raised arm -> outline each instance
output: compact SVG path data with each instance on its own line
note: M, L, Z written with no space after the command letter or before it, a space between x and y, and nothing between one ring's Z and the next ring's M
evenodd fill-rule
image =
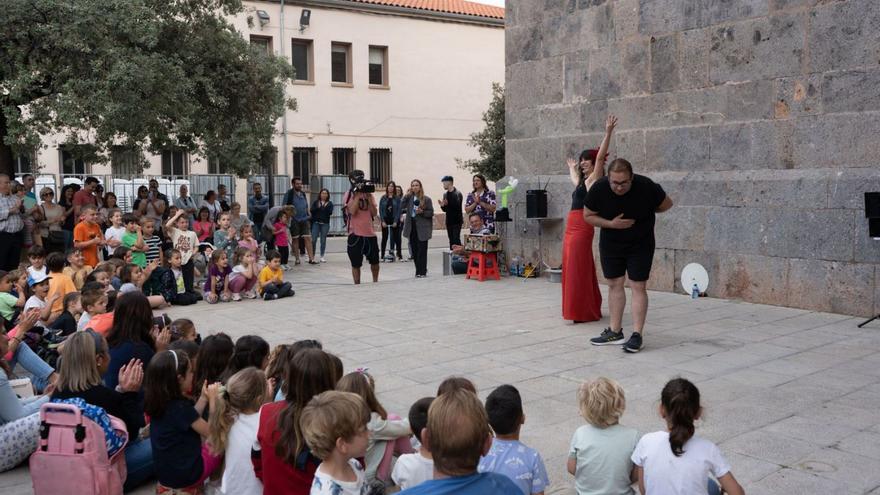
M617 118L613 115L608 115L606 119L605 128L605 134L598 150L592 173L590 175L586 181L587 189L605 174L605 167L606 157L609 147L611 138L614 130L617 124Z
M578 168L578 162L574 158L568 157L566 163L569 169L569 174L571 182L575 187L579 186L580 180L580 176Z
M173 217L172 217L165 223L165 227L170 230L176 228L176 222L179 217L184 214L184 210L182 209L178 209L178 210Z

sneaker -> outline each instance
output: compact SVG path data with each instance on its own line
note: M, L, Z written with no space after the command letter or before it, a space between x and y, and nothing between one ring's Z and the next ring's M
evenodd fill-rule
M242 298L240 294L238 293L233 293L232 296L232 301L239 302L237 301L241 301Z
M295 260L295 265L297 266L301 264L301 260L300 259L296 259L298 260Z
M313 260L309 260L308 263L310 265L315 265L319 264L318 262Z
M326 261L324 257L321 257L320 259L320 263L326 263Z
M263 297L264 300L269 301L274 300L278 298L277 294L265 293Z
M252 290L247 292L244 295L245 298L250 299L255 299L258 297L255 291Z
M604 345L619 345L623 344L624 337L622 329L618 332L614 332L609 328L604 329L600 336L590 339L591 344L599 346Z
M624 344L623 349L625 352L632 353L637 353L641 350L642 346L642 338L641 333L637 332L633 332L627 342Z
M289 265L285 265L287 264L281 266L282 271L289 271L290 269Z

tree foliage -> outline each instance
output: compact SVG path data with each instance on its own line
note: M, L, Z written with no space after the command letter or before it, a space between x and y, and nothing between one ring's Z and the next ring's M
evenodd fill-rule
M505 175L505 121L504 90L500 84L493 82L492 91L492 100L487 111L483 113L484 129L476 133L471 134L470 146L477 148L480 158L468 160L457 159L459 166L476 174L483 174L489 181L497 181Z
M89 149L105 159L114 144L154 153L174 146L204 156L216 157L240 175L247 175L259 160L260 152L270 145L276 122L287 108L295 108L295 101L286 97L283 89L294 73L287 61L252 48L227 20L245 9L239 0L4 0L0 26L0 172L11 172L13 154L37 148L43 135L61 131L70 143L92 145L88 147L74 146L73 150Z

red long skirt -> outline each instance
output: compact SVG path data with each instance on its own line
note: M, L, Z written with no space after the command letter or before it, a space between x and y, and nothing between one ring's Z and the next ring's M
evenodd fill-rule
M562 284L562 312L564 320L583 321L596 321L602 318L601 310L602 297L600 292L592 250L594 234L594 227L583 220L583 209L569 211L563 245Z

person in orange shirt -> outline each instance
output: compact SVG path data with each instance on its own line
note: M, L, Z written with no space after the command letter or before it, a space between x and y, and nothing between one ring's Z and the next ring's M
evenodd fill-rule
M81 210L80 221L74 229L74 248L82 251L83 257L85 264L92 266L97 266L98 262L98 248L106 244L99 225L95 222L96 214L96 209L94 205L87 204L83 206Z
M53 252L47 257L46 264L49 274L49 285L48 300L52 300L52 296L57 294L58 296L52 304L51 312L60 314L63 310L63 299L69 293L78 291L71 277L64 272L65 258L64 254L57 252Z

